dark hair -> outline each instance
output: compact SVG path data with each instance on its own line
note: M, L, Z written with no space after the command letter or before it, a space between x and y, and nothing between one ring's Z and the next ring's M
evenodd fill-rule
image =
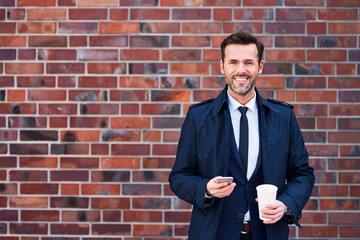
M242 44L246 45L254 43L256 45L258 52L258 63L260 64L264 50L264 46L262 42L258 41L256 37L251 34L246 32L241 31L236 33L232 34L225 39L223 41L221 45L222 62L224 63L225 53L225 49L227 45L234 44Z

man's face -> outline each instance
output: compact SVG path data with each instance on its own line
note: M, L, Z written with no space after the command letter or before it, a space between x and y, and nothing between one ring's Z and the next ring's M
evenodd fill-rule
M231 44L225 47L225 53L224 62L221 61L221 71L225 76L226 82L229 87L230 95L237 94L245 97L248 93L253 94L253 91L258 75L262 73L263 67L263 60L258 65L258 52L255 44L250 44L246 45L240 44Z

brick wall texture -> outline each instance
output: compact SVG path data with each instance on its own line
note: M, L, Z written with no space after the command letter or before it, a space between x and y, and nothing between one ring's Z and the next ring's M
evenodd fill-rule
M303 213L302 230L291 226L290 239L360 239L360 49L359 0L0 0L0 240L151 240L160 239L185 240L191 215L191 206L175 197L169 188L168 175L174 161L181 126L188 108L191 104L217 95L224 86L224 79L219 69L220 44L227 35L240 30L251 32L265 44L265 70L256 84L263 96L279 99L293 104L310 156L310 163L315 168L316 183L312 196Z

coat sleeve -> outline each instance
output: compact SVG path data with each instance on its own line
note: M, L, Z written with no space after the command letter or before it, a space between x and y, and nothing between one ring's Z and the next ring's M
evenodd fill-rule
M302 210L306 204L310 197L314 184L315 180L313 168L309 164L309 158L308 153L305 147L304 141L299 127L294 113L291 111L289 151L287 171L287 183L283 192L277 199L281 201L292 211L292 216L284 215L283 220L291 224L295 223L296 225L300 227L298 221L301 217Z
M198 175L197 170L197 141L196 124L191 113L194 111L189 110L182 127L177 152L175 163L169 177L170 188L179 198L189 203L203 211L210 205L214 198L209 199L205 197L206 185L210 179Z

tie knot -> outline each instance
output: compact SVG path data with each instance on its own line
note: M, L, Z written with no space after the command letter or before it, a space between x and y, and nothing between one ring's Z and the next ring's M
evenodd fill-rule
M239 106L241 107L238 108L242 115L245 115L248 109L248 107Z

